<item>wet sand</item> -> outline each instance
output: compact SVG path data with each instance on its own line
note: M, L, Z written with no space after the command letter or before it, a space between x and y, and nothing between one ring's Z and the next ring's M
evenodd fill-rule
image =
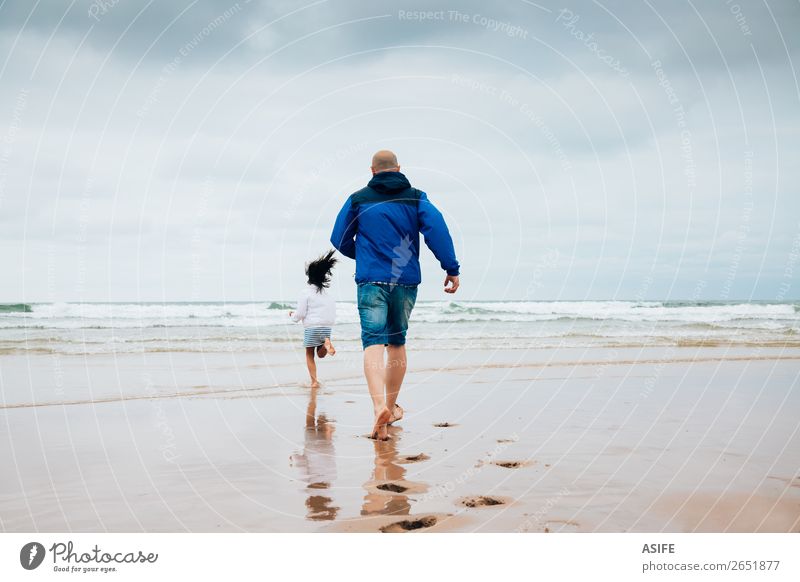
M407 414L386 443L370 441L371 407L360 371L360 352L343 351L319 364L322 389L307 388L301 353L160 353L99 356L0 356L0 464L0 528L4 531L371 531L546 532L639 531L784 532L800 530L800 349L679 347L673 348L586 348L492 351L409 351L410 367L400 401Z

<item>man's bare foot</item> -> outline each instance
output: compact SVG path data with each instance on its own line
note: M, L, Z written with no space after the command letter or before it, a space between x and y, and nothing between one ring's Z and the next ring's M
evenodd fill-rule
M314 389L318 388L320 387L320 383L316 380L312 380L310 387Z
M402 419L404 415L404 411L400 405L395 404L393 410L391 414L391 418L388 424L392 424Z
M317 347L316 352L317 350L317 355L319 358L323 358L327 355L328 351L325 345L322 345Z
M391 417L391 413L388 408L384 407L376 413L374 425L371 434L371 438L378 440L388 440L388 432L387 425Z
M324 347L331 356L335 355L336 351L329 338L326 337L324 341Z

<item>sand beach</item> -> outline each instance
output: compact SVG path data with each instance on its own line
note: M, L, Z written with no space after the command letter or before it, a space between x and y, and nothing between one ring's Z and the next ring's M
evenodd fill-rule
M800 532L800 347L727 346L588 347L517 349L507 345L493 349L409 349L409 370L401 399L407 415L384 443L368 439L370 405L360 368L360 351L344 349L320 365L321 389L305 387L300 350L67 354L14 352L0 355L0 461L6 469L0 478L0 526L3 531L215 532L398 531L509 532Z

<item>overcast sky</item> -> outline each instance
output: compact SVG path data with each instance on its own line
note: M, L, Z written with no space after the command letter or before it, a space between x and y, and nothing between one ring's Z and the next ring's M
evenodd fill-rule
M257 300L295 297L303 281L303 262L326 250L333 220L347 196L368 182L370 154L385 147L397 152L404 174L442 210L449 224L463 272L459 299L795 299L800 297L800 3L796 0L760 2L707 1L579 2L359 2L79 0L74 2L5 0L0 11L0 301ZM440 291L444 275L424 248L422 299L450 299ZM354 300L353 262L343 259L334 285L339 299Z

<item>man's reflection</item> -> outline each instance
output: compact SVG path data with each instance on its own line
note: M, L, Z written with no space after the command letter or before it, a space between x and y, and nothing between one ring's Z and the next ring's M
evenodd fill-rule
M340 508L332 505L333 499L325 494L337 477L333 437L336 425L323 414L316 415L316 409L318 388L312 388L306 413L304 448L302 454L296 454L291 457L292 465L299 468L303 474L303 479L307 484L308 497L305 503L307 510L307 519L318 521L335 519Z
M397 443L403 428L390 426L389 430L391 438L387 440L374 440L373 444L375 453L374 468L370 479L363 485L367 492L364 498L361 515L408 515L410 511L410 505L408 497L402 493L407 490L404 480L406 469L398 462Z

